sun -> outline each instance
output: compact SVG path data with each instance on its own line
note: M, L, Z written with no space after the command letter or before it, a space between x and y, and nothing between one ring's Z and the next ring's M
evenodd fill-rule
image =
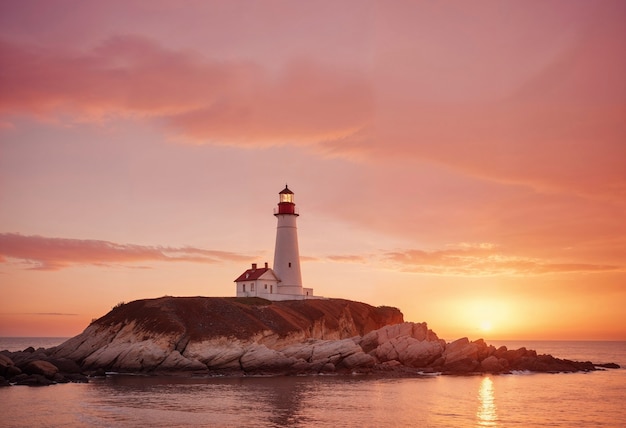
M492 330L492 324L491 322L487 320L483 320L480 324L480 329L484 332L488 332Z

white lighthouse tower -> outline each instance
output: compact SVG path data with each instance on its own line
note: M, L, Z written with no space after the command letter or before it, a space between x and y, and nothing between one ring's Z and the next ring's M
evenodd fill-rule
M294 193L286 186L279 194L279 203L273 214L277 217L277 228L274 258L273 270L280 280L279 288L281 293L288 294L302 294L302 282L296 220L299 215L296 210L294 200Z
M268 268L267 262L263 268L259 268L256 262L252 264L252 268L245 271L236 280L236 297L260 297L270 300L300 300L310 298L320 298L313 295L313 288L303 288L302 283L296 221L299 215L296 209L294 201L294 193L286 186L279 194L279 201L278 206L274 211L277 221L277 227L273 269Z

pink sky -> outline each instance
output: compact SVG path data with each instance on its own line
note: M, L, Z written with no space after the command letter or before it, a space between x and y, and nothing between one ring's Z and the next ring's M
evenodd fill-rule
M169 295L233 296L235 278L253 262L272 262L275 226L272 210L285 183L296 193L304 285L319 294L399 307L408 321L425 321L443 338L626 339L626 89L626 4L622 1L483 1L477 2L257 1L26 1L0 3L0 304L0 336L72 336L120 301Z

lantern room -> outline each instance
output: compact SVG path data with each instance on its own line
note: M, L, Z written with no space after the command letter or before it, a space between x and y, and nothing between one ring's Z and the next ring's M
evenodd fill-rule
M273 213L276 215L285 214L289 214L298 216L299 214L296 212L294 200L294 193L288 188L287 184L284 189L279 193L279 198L278 209Z

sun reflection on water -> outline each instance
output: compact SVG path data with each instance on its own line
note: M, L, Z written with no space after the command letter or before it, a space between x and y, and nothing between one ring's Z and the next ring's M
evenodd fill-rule
M497 408L495 403L493 381L488 377L486 377L482 380L478 394L479 402L480 403L477 412L477 418L478 426L483 427L492 427L497 426Z

